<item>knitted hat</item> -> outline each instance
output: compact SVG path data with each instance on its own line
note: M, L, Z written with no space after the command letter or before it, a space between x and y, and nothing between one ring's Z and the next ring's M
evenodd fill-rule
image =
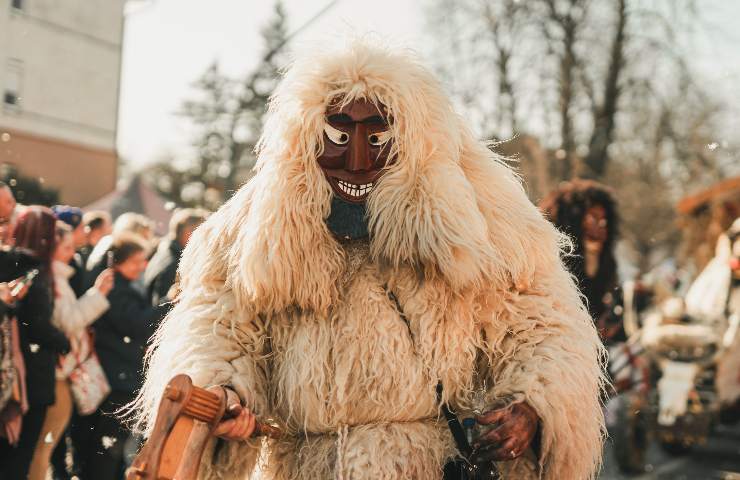
M74 229L81 223L83 214L82 210L76 207L69 206L65 205L54 205L52 209L58 220L59 220L67 224Z

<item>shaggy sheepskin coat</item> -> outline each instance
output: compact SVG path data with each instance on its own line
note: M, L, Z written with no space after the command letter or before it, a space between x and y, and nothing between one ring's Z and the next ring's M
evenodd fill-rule
M387 49L362 40L331 52L324 51L295 62L273 97L260 146L256 175L194 233L180 263L182 294L154 338L145 381L137 406L143 430L151 428L164 386L173 375L186 372L199 386L230 385L260 418L273 420L287 433L282 439L224 443L202 462L201 478L245 479L256 469L262 479L441 479L443 464L456 453L434 392L439 380L444 386L444 401L460 413L477 405L495 406L502 401L527 401L541 417L540 451L500 465L510 478L593 479L600 462L604 422L600 402L602 349L596 332L573 282L560 261L562 237L529 201L517 176L482 143L476 140L428 70L409 52ZM358 98L381 104L389 110L395 160L373 190L367 202L370 241L342 244L326 228L333 193L315 158L322 152L325 115L329 103Z

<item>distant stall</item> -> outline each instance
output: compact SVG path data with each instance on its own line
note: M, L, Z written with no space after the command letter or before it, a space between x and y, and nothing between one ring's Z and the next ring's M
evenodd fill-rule
M714 255L715 246L718 238L740 214L740 176L721 181L703 190L684 198L677 204L676 209L679 214L680 227L682 231L682 242L679 254L680 261L685 265L693 264L697 271L701 270Z

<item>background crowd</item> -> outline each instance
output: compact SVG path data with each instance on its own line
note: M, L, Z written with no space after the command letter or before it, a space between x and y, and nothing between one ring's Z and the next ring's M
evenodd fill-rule
M174 213L168 237L155 239L152 220L135 212L119 215L114 224L106 211L84 212L73 206L17 206L10 187L0 183L0 218L3 248L0 254L0 294L2 310L2 379L0 397L0 478L44 480L51 467L55 480L76 476L81 479L121 478L126 468L126 452L135 452L138 445L117 411L132 400L140 385L145 347L176 293L176 268L182 251L194 229L207 218L208 211L187 208Z

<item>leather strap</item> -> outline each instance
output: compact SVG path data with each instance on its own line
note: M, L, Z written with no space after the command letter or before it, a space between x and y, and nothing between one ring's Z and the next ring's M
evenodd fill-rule
M458 450L463 457L469 458L472 453L472 448L469 443L465 434L465 432L456 415L452 412L450 410L447 403L442 403L441 408ZM442 383L441 382L437 384L436 390L438 402L441 402L443 389Z

